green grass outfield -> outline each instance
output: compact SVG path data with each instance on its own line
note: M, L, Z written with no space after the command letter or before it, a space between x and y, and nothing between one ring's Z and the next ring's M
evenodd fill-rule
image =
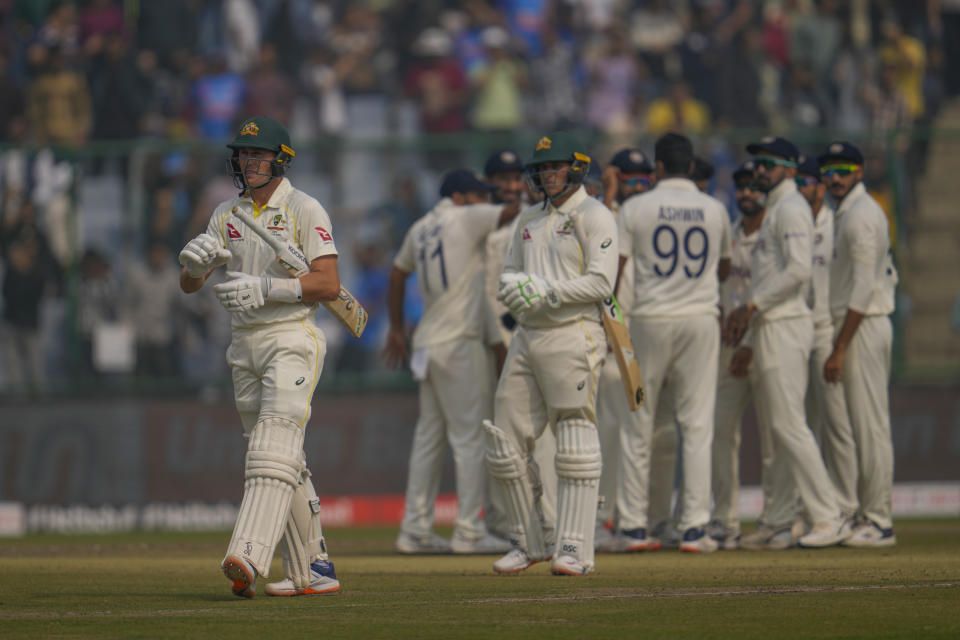
M230 533L144 533L102 536L33 536L16 540L0 540L0 638L228 638L232 640L314 638L684 638L960 638L960 520L897 521L898 546L886 550L829 549L820 551L724 552L701 556L669 551L627 555L598 555L596 574L584 578L552 577L547 564L537 564L518 576L497 576L491 572L492 556L399 557L391 552L395 529L334 529L327 536L343 587L339 594L318 597L238 599L217 568ZM276 560L273 578L281 573Z

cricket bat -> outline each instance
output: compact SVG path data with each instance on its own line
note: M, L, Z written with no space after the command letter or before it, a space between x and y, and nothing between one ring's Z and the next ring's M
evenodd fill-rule
M644 393L642 373L635 355L629 332L624 322L620 308L615 297L611 296L603 301L602 306L603 315L602 320L609 344L617 362L629 405L632 410L636 410L644 401Z
M275 236L262 226L248 213L234 206L231 213L241 220L247 228L264 240L275 253L277 261L294 277L300 277L310 272L310 266L303 252L296 246ZM337 299L321 302L354 337L360 337L364 331L368 320L368 313L354 296L342 284Z

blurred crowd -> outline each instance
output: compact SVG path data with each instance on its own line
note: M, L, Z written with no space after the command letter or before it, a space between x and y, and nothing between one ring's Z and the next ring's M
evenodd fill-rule
M120 256L78 243L71 205L83 176L129 175L131 142L227 141L240 119L256 113L287 123L295 143L315 141L323 152L300 168L336 177L323 202L337 222L343 205L363 212L338 238L347 280L378 317L390 260L406 228L432 204L436 176L457 165L477 167L477 157L442 142L452 134L490 144L518 140L519 134L565 128L588 130L598 142L598 154L677 130L699 140L721 178L738 160L724 141L738 130L789 132L800 143L826 129L841 130L863 143L872 182L896 183L906 217L914 203L912 184L924 169L926 135L943 101L960 93L960 2L953 0L446 0L0 0L0 243L3 283L0 377L14 387L53 376L94 376L109 363L119 372L130 366L113 344L135 342L135 370L145 376L176 377L189 370L200 376L226 371L210 342L226 338L212 301L184 300L176 288L176 252L205 225L213 204L233 194L218 157L184 152L154 156L144 175L137 233L123 239L134 251ZM437 135L436 151L424 155L422 174L386 173L377 152L346 154L353 144L391 134ZM338 368L363 371L376 368L381 328L374 321L364 344L346 346ZM60 348L31 347L56 319ZM887 174L890 152L907 158L904 175ZM42 318L45 300L66 300L52 318Z

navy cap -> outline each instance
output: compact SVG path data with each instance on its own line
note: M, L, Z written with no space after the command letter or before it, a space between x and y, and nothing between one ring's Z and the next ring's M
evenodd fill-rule
M784 138L772 136L766 136L759 141L747 145L746 150L750 153L756 155L766 153L778 156L792 162L796 162L799 155L799 151L795 145Z
M494 152L487 160L484 169L484 175L489 176L499 172L516 171L524 171L524 166L517 153L508 149Z
M638 149L634 148L625 148L616 153L610 162L611 166L615 166L624 174L642 174L652 173L654 169L646 155Z
M820 165L824 165L831 161L844 161L859 165L863 165L863 156L859 149L851 143L844 141L834 141L829 144L824 151L818 158Z
M755 173L755 163L751 160L747 160L738 167L732 174L733 180L736 181L741 177L746 176L754 177Z
M448 197L456 193L483 192L495 191L495 187L477 178L473 172L467 169L457 169L449 172L445 175L440 188L439 193L441 197Z
M801 174L816 177L818 180L820 177L820 163L816 158L805 155L800 155L798 159L798 173Z

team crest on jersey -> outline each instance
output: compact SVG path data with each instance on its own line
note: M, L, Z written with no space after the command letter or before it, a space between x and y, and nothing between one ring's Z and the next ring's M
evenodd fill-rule
M525 226L522 233L522 240L525 241L531 241L532 237L529 231Z
M272 219L266 228L272 231L285 231L284 222L285 222L283 214L276 214Z
M319 226L314 228L315 229L323 242L332 242L332 236L327 230Z
M242 128L239 134L241 136L250 135L254 136L258 136L259 132L259 127L255 122L251 121L245 124Z
M571 220L566 220L563 224L557 231L558 234L563 235L570 235L573 230L573 224Z
M534 151L539 151L545 149L551 149L552 145L552 140L548 137L544 136L538 141Z
M227 222L226 225L227 235L228 239L234 240L238 240L242 239L242 236L235 226L231 223Z
M824 235L821 233L816 233L814 237L814 244L820 244L822 243L824 239Z

